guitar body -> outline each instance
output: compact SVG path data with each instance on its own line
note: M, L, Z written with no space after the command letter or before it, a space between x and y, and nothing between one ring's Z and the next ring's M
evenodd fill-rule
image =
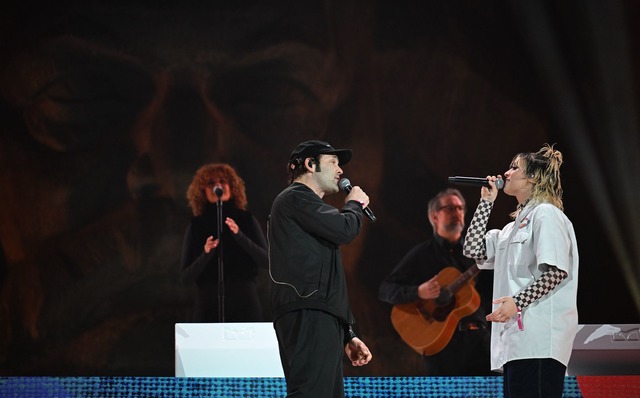
M460 320L476 311L480 304L480 297L473 285L472 280L461 286L455 293L454 299L444 305L440 306L436 303L436 299L424 300L394 306L391 313L391 320L394 327L404 342L421 355L429 356L440 352L449 342ZM448 286L462 275L455 267L447 267L438 274L437 281L443 288Z

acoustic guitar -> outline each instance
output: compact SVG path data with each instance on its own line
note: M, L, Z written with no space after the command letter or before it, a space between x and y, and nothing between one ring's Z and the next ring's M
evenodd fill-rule
M404 342L421 355L430 356L440 352L449 342L460 320L476 311L480 304L480 297L474 286L472 279L480 270L475 264L462 274L456 267L448 267L441 270L436 279L441 286L441 293L437 299L419 300L415 302L395 305L391 313L391 321L394 327Z

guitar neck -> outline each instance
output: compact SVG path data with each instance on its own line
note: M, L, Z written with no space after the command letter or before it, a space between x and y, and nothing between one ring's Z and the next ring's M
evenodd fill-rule
M480 270L475 263L473 266L468 269L463 273L454 281L447 287L453 295L455 293L466 283L478 273L480 272Z

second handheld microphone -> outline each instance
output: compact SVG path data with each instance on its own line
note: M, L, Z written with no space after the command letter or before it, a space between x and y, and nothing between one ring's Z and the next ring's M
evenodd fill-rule
M470 177L454 176L456 177L449 177L448 182L452 184L464 185L481 186L490 187L489 182L486 178ZM504 180L500 178L495 181L496 188L501 190L504 186Z

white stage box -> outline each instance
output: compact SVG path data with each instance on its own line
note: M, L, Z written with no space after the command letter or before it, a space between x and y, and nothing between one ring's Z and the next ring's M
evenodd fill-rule
M566 373L571 376L600 375L640 375L640 324L593 324L589 325L580 325L573 346L572 354Z
M276 336L272 323L177 323L175 327L175 373L177 377L284 377L280 360Z

